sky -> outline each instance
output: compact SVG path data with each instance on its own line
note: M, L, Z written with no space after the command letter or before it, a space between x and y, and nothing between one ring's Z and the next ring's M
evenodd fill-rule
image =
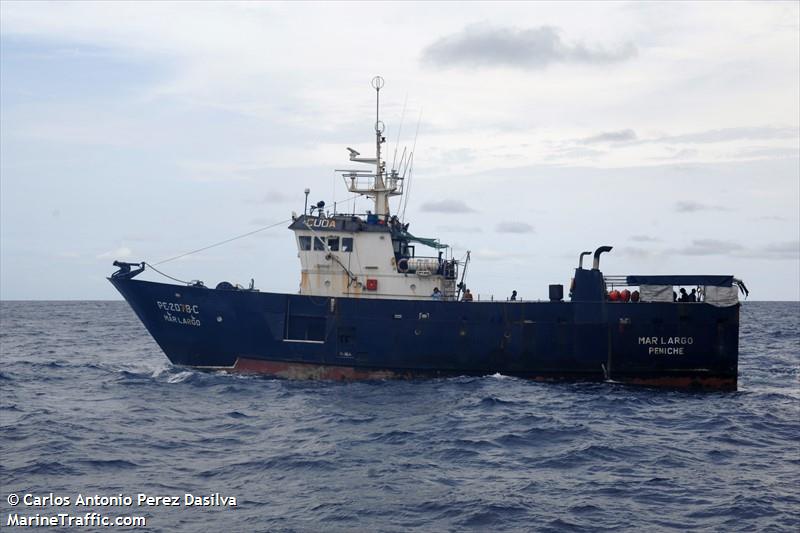
M615 248L600 263L606 274L732 274L746 281L754 300L800 300L800 4L796 2L372 3L12 2L0 2L0 300L120 299L107 279L114 259L156 262L282 221L302 211L306 186L311 198L346 211L367 211L368 201L352 201L335 169L350 168L346 146L371 154L375 105L372 76L382 75L381 108L389 155L416 147L405 216L412 233L449 243L456 258L472 251L467 283L480 298L506 298L514 289L525 299L546 299L548 283L568 284L580 252L608 244ZM252 277L262 291L297 292L300 262L287 224L158 267L175 278L247 284ZM142 278L162 280L150 271Z

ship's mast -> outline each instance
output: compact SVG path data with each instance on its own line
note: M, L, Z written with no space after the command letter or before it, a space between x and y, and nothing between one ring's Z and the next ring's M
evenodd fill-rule
M402 184L404 176L400 176L396 170L392 170L390 174L386 173L385 163L381 156L381 145L387 141L384 136L385 126L380 119L380 90L384 85L384 79L380 76L376 76L371 80L371 85L376 91L375 147L375 158L360 157L360 152L348 147L350 154L350 161L367 164L376 165L374 174L359 170L337 170L342 172L350 192L366 195L375 200L374 214L382 218L388 218L390 213L389 200L390 196L397 196L402 194Z
M384 177L384 164L381 160L381 144L386 141L383 135L386 126L379 120L380 90L384 85L384 79L380 76L375 76L372 80L371 85L376 91L376 120L375 124L376 144L376 166L375 189L375 213L379 216L389 215L389 196L385 186Z

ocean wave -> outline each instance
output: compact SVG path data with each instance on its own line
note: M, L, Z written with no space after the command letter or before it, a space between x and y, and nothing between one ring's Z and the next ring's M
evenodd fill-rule
M308 531L553 531L654 530L795 531L798 527L800 465L796 444L800 435L800 306L748 302L741 310L740 392L700 394L599 383L538 383L500 375L357 383L289 381L223 372L199 371L171 366L126 305L122 302L58 303L59 322L46 322L37 303L4 304L2 392L0 399L0 480L13 490L80 492L176 494L218 492L238 497L237 510L150 510L153 530Z

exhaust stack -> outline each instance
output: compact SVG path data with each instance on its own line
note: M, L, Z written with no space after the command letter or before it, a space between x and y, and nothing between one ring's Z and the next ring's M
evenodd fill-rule
M583 260L584 256L589 255L593 252L589 251L585 251L581 253L579 257L579 262L578 269L583 269Z
M600 255L605 252L609 252L614 248L611 246L602 246L598 247L594 253L594 258L593 263L592 270L599 270Z

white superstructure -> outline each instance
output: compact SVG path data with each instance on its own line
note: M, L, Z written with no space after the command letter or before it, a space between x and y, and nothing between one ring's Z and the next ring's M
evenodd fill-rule
M457 299L458 261L446 256L447 247L434 240L417 238L407 232L408 224L403 224L390 213L389 197L402 195L405 172L393 169L387 172L385 163L381 158L381 146L385 141L383 124L379 119L379 94L384 82L380 76L371 81L377 96L375 131L376 139L375 158L360 157L360 153L349 147L350 161L374 166L374 171L359 169L340 170L349 191L374 199L374 211L363 215L349 214L327 214L323 212L324 202L313 206L301 216L295 217L290 228L294 231L301 265L300 293L318 296L411 299L430 299L437 288L442 294L442 299ZM431 250L435 256L424 256L422 249Z

